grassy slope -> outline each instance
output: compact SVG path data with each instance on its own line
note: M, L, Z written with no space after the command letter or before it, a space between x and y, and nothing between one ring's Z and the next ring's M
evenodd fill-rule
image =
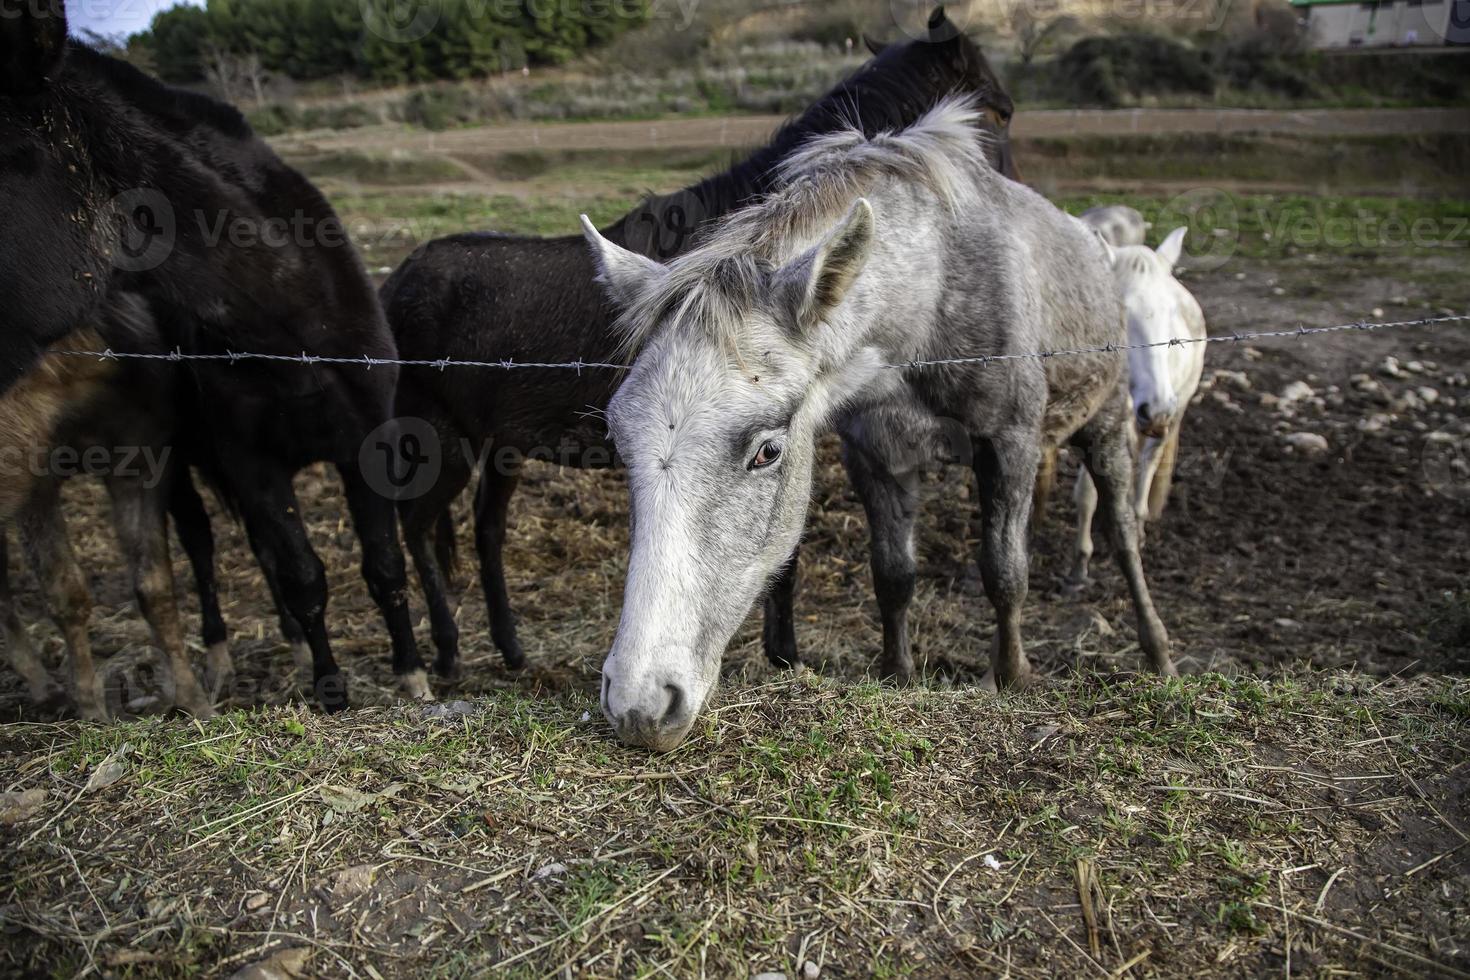
M48 791L42 810L6 830L4 913L12 932L0 964L68 974L93 964L140 976L229 970L283 948L301 948L313 972L461 976L499 965L535 977L572 967L585 975L737 976L816 961L828 977L1010 971L1021 976L1106 974L1130 964L1140 972L1232 974L1283 970L1423 970L1464 960L1467 856L1463 844L1470 688L1463 679L1398 683L1316 674L1267 682L1206 676L1170 683L1082 677L1041 693L995 699L970 691L896 691L808 677L730 689L687 746L663 758L618 748L606 736L594 703L580 694L423 708L368 709L329 719L295 706L229 715L204 724L153 720L110 726L37 725L8 729L3 747L26 757L13 786ZM86 782L116 759L113 784L88 792Z

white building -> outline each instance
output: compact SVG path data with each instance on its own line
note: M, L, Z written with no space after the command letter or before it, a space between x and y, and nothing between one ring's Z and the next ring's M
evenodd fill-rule
M1470 0L1385 0L1381 2L1354 0L1290 0L1306 17L1309 42L1315 48L1377 47L1420 47L1470 44Z

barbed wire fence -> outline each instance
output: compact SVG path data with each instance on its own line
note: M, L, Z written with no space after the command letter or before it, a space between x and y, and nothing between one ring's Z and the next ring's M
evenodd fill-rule
M489 360L452 358L410 359L312 354L304 351L295 355L240 351L209 353L184 352L180 349L164 352L119 351L108 348L100 351L53 349L46 351L50 355L84 357L103 361L140 360L175 362L273 362L309 366L320 365L372 367L387 366L437 369L464 368L510 370L529 369L564 370L627 370L631 364L578 359L564 362L517 361L513 359ZM908 370L969 364L989 365L994 362L1125 352L1134 350L1202 344L1241 343L1267 339L1306 338L1349 331L1370 332L1437 326L1470 320L1469 314L1391 321L1362 320L1328 326L1252 331L1240 331L1203 337L1172 337L1163 340L1044 350L903 361L887 365L889 369Z

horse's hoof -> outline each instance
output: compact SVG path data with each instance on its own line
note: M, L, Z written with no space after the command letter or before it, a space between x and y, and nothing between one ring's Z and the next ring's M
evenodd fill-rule
M998 694L1003 690L1007 692L1023 692L1037 689L1045 686L1047 682L1044 676L1028 668L1016 677L1001 685L994 669L990 668L980 682L979 686L981 690L991 694Z
M1064 599L1075 600L1082 596L1090 583L1090 579L1084 576L1070 578L1061 586L1061 594Z
M206 655L205 676L206 691L211 702L218 702L223 698L234 679L234 669L228 646L224 643L210 645Z
M441 679L452 682L460 680L462 676L462 669L457 657L447 657L442 655L435 660L434 667L434 674Z
M398 680L400 689L404 697L411 700L429 701L433 699L426 672L420 669L399 676Z
M884 664L880 669L880 675L883 680L888 681L900 687L908 687L914 680L914 668L912 663L901 663L899 664Z
M501 648L502 657L506 668L511 671L520 671L526 666L526 659L518 643L514 645Z
M305 642L291 644L291 654L295 672L296 686L299 691L304 694L310 692L313 685L314 671L312 654L309 646Z

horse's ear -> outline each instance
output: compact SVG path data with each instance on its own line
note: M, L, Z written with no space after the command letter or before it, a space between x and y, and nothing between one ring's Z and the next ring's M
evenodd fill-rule
M873 56L881 55L888 45L885 43L874 40L864 33L861 38L864 44Z
M864 268L872 247L875 228L873 211L866 199L858 199L840 225L821 242L776 272L774 279L774 289L800 333L808 331L841 303L847 292Z
M0 96L31 96L41 91L58 69L65 53L67 30L63 0L32 0L0 15Z
M620 311L625 311L635 304L662 280L666 272L665 267L645 256L606 240L584 213L580 218L584 234L598 270L598 281L602 283L609 298Z
M1171 270L1178 262L1181 257L1184 239L1188 231L1187 227L1181 226L1170 232L1156 250L1159 256Z
M960 33L959 29L949 20L943 5L938 5L932 11L927 23L929 41L939 43L950 41L957 37Z

